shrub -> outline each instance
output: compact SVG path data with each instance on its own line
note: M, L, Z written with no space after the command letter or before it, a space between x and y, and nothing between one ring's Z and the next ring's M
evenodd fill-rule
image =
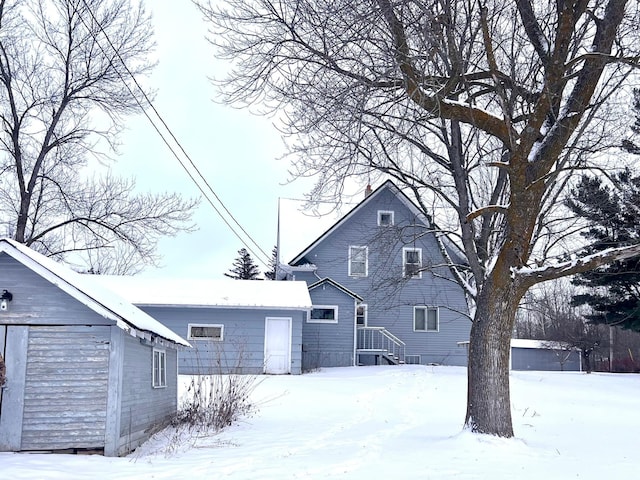
M212 429L217 431L231 425L242 417L249 416L257 411L257 406L251 402L251 394L259 384L255 375L232 375L214 375L210 376L200 375L193 376L187 390L186 395L173 421L174 426L187 426L198 429Z

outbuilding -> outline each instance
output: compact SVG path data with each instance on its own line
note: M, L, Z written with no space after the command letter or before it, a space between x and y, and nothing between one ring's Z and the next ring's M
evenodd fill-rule
M179 353L179 374L302 374L302 335L304 318L311 309L312 303L306 283L299 281L267 281L255 280L152 278L113 276L96 276L95 280L105 287L118 293L176 333L187 338L194 348Z
M81 275L23 245L8 239L0 239L0 352L6 366L6 377L0 393L0 451L61 451L68 452L91 451L114 457L130 452L170 421L177 408L177 349L191 346L187 341L127 301L91 281L90 275Z

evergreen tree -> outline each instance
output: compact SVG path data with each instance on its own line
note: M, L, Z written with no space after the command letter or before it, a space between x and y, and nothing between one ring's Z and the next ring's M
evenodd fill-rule
M600 178L583 176L579 184L572 192L572 198L566 202L570 209L590 223L590 227L583 235L593 242L588 248L588 253L593 253L611 248L638 243L640 238L640 177L633 177L628 169L611 177L615 187L604 184ZM591 322L619 326L623 328L640 331L640 260L636 258L616 262L589 272L581 273L574 278L573 284L589 288L587 292L573 297L573 305L588 304L594 312L586 317Z
M230 278L236 279L257 280L260 274L259 268L255 263L248 251L244 248L241 248L238 252L238 257L234 260L232 268L228 271L231 273L224 273L224 275Z
M271 280L276 280L277 269L278 257L278 251L277 246L274 246L272 250L272 256L269 263L269 270L264 274L266 279Z

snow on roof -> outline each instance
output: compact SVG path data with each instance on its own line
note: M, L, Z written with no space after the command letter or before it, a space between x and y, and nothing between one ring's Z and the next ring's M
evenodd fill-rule
M114 290L134 304L149 306L177 306L239 308L266 308L291 310L296 309L309 310L312 305L306 283L301 281L274 281L219 279L146 278L132 276L95 276L95 280L110 289Z
M131 331L130 327L138 330L152 333L180 345L191 346L188 342L147 314L120 296L102 286L97 282L92 281L93 275L82 275L24 245L3 237L0 241L0 252L6 253L32 270L99 314L115 322L121 328L126 331Z
M514 348L544 349L558 349L563 350L572 349L569 345L561 342L553 341L542 340L524 339L511 339L511 347Z

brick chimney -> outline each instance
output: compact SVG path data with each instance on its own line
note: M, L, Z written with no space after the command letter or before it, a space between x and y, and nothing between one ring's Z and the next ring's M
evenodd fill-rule
M365 200L372 192L372 189L370 184L368 184L365 189L364 196Z

